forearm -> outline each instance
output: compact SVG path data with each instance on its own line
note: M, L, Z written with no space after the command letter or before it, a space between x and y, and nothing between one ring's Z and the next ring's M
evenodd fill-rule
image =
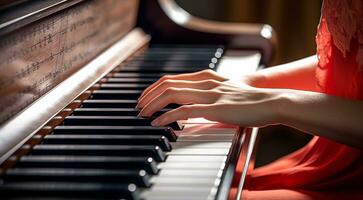
M316 56L311 56L306 58L285 64L276 66L261 70L252 75L252 85L256 87L267 88L283 88L300 90L313 91L318 91L318 88L316 86L316 82L315 71L317 63L317 59Z
M352 146L363 148L363 119L362 115L363 111L363 102L359 101L351 100L315 92L300 91L294 90L288 90L285 95L279 109L282 123L289 126L294 127L303 131L328 138L332 140Z
M290 89L280 89L260 88L252 87L248 84L236 84L232 81L227 81L216 73L212 71L205 70L201 72L177 75L166 76L159 80L144 91L138 101L137 108L141 109L139 116L145 117L149 117L166 106L173 103L178 104L182 106L162 114L152 121L152 126L164 126L178 120L202 117L214 121L246 127L259 127L274 124L283 124L303 130L305 132L329 138L333 140L353 146L363 148L363 119L361 115L363 112L363 101L356 101L327 95L322 93Z

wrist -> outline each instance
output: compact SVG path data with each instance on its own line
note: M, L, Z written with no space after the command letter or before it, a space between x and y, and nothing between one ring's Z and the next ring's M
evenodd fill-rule
M276 95L276 100L274 105L270 108L274 110L275 116L276 114L277 123L280 124L288 125L290 120L291 120L291 112L293 112L294 108L296 105L296 101L298 94L295 92L300 92L295 90L287 89L275 89L277 94Z
M255 73L247 75L242 78L242 81L249 85L253 87L262 88L266 87L265 86L266 78L267 77L263 75L265 74L259 73Z

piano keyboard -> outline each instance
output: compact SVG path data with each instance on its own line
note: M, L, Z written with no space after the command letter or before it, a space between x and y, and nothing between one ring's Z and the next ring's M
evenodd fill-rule
M138 55L133 59L117 67L94 86L88 99L82 101L78 107L47 135L34 135L30 140L35 146L23 145L20 149L30 152L19 158L14 166L5 172L1 177L0 192L2 198L26 199L31 198L56 199L70 198L77 199L166 199L215 199L236 130L235 128L221 127L214 123L208 122L194 122L174 123L166 127L150 127L150 119L137 118L138 111L134 109L138 98L143 90L149 85L165 74L189 73L209 68L216 68L224 50L217 46L174 46L162 45L151 47L145 52ZM159 115L179 105L170 105L154 115Z

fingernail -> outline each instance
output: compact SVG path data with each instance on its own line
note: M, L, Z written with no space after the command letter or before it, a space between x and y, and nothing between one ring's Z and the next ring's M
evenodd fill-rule
M152 126L159 126L160 120L158 119L154 119L151 123Z

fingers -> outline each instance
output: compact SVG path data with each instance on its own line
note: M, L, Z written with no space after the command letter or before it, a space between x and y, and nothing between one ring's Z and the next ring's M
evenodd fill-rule
M197 104L193 105L185 105L178 108L165 113L161 115L150 123L154 126L164 126L178 120L184 120L190 118L204 117L208 116L210 112L208 110L208 105L200 105Z
M212 92L203 90L189 89L172 88L168 88L161 94L153 99L140 111L139 116L147 117L160 110L169 104L174 103L183 105L188 104L206 104L213 103L216 99L214 94Z
M192 81L172 80L167 80L161 83L147 93L139 99L139 101L136 107L138 108L142 108L149 102L157 96L162 93L167 89L171 87L176 88L185 88L202 90L206 90L211 89L219 85L217 81L210 79L206 80L200 81Z
M194 81L198 81L202 80L211 79L219 81L223 81L228 80L223 77L220 76L215 72L211 70L204 70L198 72L190 73L175 75L168 75L164 76L144 90L139 99L139 100L146 94L151 90L157 86L161 83L167 80L177 80Z

